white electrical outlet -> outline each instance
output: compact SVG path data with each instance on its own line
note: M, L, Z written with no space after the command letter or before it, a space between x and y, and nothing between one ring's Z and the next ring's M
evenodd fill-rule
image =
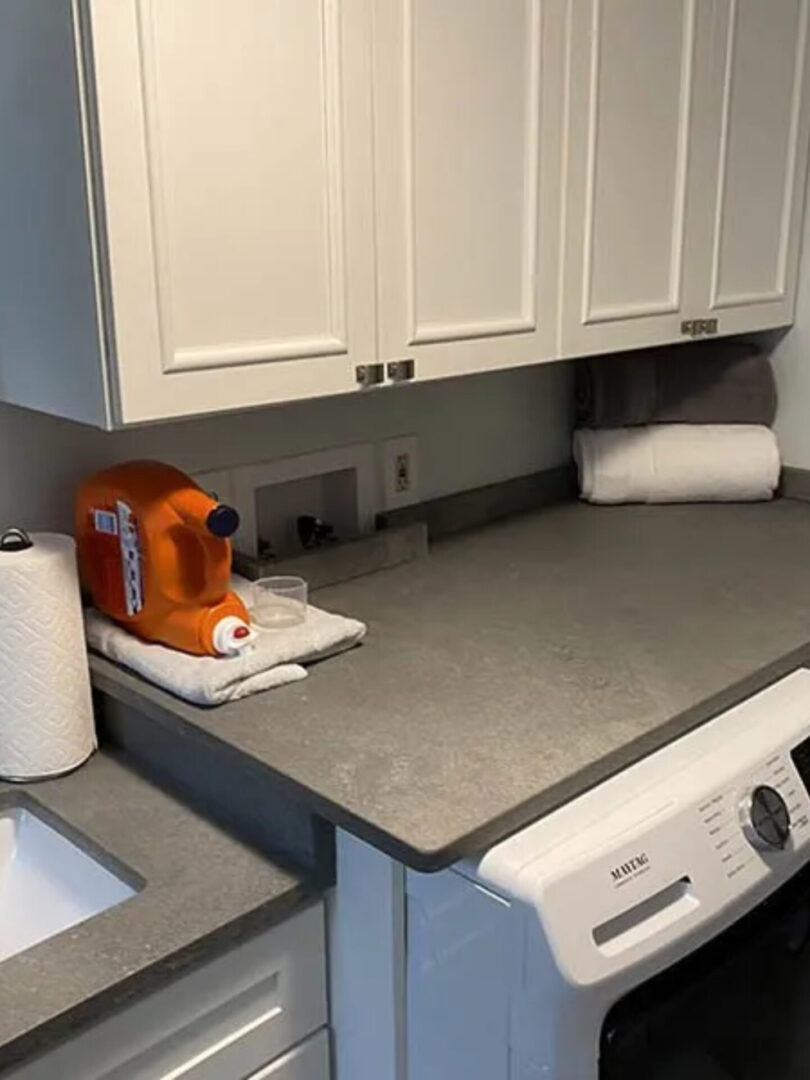
M385 509L392 509L410 504L418 501L418 467L417 440L416 436L410 435L387 440L383 445L382 463L383 469Z

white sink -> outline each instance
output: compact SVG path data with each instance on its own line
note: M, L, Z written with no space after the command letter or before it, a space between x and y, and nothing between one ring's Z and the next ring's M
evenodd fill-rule
M15 805L0 809L0 961L22 951L130 898L138 891L27 806Z

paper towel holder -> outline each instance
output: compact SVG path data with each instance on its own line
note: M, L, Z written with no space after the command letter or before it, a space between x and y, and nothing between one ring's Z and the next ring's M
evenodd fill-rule
M33 543L26 531L21 528L13 527L4 531L0 537L0 551L13 552L22 551L33 547Z

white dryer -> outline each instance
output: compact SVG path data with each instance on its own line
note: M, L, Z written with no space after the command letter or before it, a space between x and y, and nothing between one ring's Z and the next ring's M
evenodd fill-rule
M407 1056L409 1080L809 1080L810 1062L810 671L802 669L631 767L471 861L438 875L408 874Z

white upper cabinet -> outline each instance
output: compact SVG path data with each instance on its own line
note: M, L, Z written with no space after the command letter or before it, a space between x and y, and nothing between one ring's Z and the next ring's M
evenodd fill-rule
M360 384L434 378L678 341L694 330L727 334L787 325L793 318L810 123L809 0L73 0L4 0L0 5L0 142L12 167L0 170L0 388L3 399L107 427L361 390Z
M562 355L620 350L684 339L683 321L717 320L704 325L714 333L733 333L783 325L792 319L807 152L808 100L806 89L807 0L572 0L565 239L561 344Z
M374 0L374 81L379 360L414 359L417 379L530 363L554 357L557 351L557 297L565 11L559 0Z
M679 339L682 318L701 294L701 268L706 262L705 223L695 211L702 199L696 152L700 144L710 83L701 45L711 28L711 4L700 0L573 0L572 9L568 160L566 168L566 229L562 318L562 349L565 354L619 350Z
M373 357L374 341L369 35L366 4L347 0L90 0L101 174L104 192L117 384L122 420L141 420L343 391L355 385L354 365Z
M784 325L792 319L798 259L810 113L807 62L808 0L718 0L713 69L716 73L716 119L708 189L715 195L712 211L711 281L708 307L724 333Z

